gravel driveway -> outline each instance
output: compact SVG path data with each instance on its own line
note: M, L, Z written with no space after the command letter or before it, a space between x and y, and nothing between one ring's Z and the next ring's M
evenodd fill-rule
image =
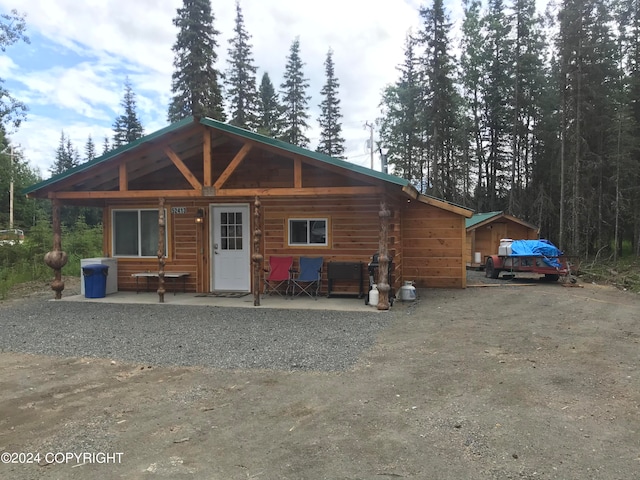
M623 480L639 478L640 426L640 296L593 284L564 287L556 282L498 281L464 290L420 290L418 302L396 302L390 312L356 313L160 305L107 305L27 299L0 305L0 477L15 480L191 478L213 480L353 480L398 478L416 480ZM85 454L121 454L117 462L86 461ZM17 454L35 453L42 455L29 463Z
M155 305L129 305L57 302L39 299L26 303L20 303L0 309L0 351L71 357L97 357L160 366L201 366L232 369L245 368L333 371L346 369L353 365L363 350L374 344L376 334L388 324L389 315L373 311L369 313L324 311L239 309L214 307Z

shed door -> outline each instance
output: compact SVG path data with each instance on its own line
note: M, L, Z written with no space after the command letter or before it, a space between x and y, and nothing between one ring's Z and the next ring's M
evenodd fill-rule
M249 236L249 205L227 205L225 206L212 206L211 222L212 234L212 290L219 291L250 291L250 259Z

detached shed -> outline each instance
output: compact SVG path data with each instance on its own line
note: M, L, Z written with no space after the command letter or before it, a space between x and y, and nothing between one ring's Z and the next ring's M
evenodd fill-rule
M539 227L531 224L501 211L478 213L465 220L466 230L466 239L465 260L467 267L478 267L483 266L487 256L497 254L500 239L506 238L528 240L538 239L539 233Z
M416 282L417 286L460 288L467 286L464 260L465 218L471 217L472 211L419 193L407 180L375 171L207 118L187 118L25 190L29 197L50 199L53 203L54 247L47 263L57 272L53 287L59 297L64 286L59 270L66 260L61 245L59 209L63 205L102 206L104 227L103 255L117 260L117 290L137 290L139 277L146 283L150 275L179 277L185 292L232 291L258 293L262 288L263 268L272 256L322 256L326 266L329 262L357 262L366 279L366 264L383 245L392 259L391 287L398 289L406 279ZM359 287L341 282L340 288L350 292ZM321 289L326 292L328 281L324 268Z

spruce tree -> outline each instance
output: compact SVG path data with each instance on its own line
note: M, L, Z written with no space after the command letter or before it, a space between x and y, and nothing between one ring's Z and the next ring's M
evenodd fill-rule
M620 75L617 66L618 53L614 40L614 33L609 2L570 0L563 3L559 16L560 22L557 45L562 61L565 84L563 92L565 96L563 111L565 118L563 135L566 139L564 154L564 172L566 176L565 199L568 209L567 233L570 239L567 250L574 254L587 256L607 244L604 231L614 214L607 210L616 202L610 195L616 188L610 184L611 175L612 167L610 160L617 157L618 129L611 129L612 125L618 125L620 112L616 111L616 84Z
M96 158L96 150L95 145L91 136L90 134L85 145L85 162L88 162Z
M482 83L485 77L484 73L487 62L484 56L486 51L483 47L484 39L482 31L481 6L481 0L464 0L464 17L462 29L460 64L461 68L460 80L464 103L463 107L466 115L466 122L469 126L468 136L469 154L465 166L469 176L475 170L475 182L474 195L476 202L475 208L478 212L483 212L486 187L484 179L486 148L483 135L483 126L484 100ZM471 179L467 178L467 182L471 185Z
M511 177L508 210L510 214L524 218L534 213L530 208L534 200L523 195L528 184L534 156L542 145L540 141L534 141L543 101L551 96L546 87L546 68L544 60L545 47L542 20L536 13L536 0L515 0L514 5L515 27L514 56L513 118L512 139Z
M283 123L282 117L283 115L283 108L279 101L278 96L267 72L265 72L262 77L258 97L258 116L257 120L258 124L257 129L258 133L274 138L278 138L282 135Z
M103 155L109 152L112 148L110 144L109 139L107 136L105 136L103 144L103 151L102 153Z
M340 111L340 100L338 96L339 82L335 75L335 71L333 59L333 52L329 49L325 62L325 66L326 82L321 91L323 99L320 105L321 110L321 114L318 120L321 130L320 135L320 139L317 151L334 157L341 157L344 153L344 140L341 136L342 127L340 121L342 115Z
M145 134L141 123L137 116L136 109L135 93L133 91L132 86L128 78L125 80L125 93L120 105L124 108L124 113L117 117L113 125L114 136L113 137L113 147L117 148L132 142L140 138Z
M300 45L299 38L296 38L291 45L287 61L284 77L284 81L281 85L281 91L284 110L283 122L284 128L282 139L287 142L302 147L307 147L309 143L309 139L303 134L309 126L307 122L309 115L307 111L308 102L311 97L306 95L306 90L309 85L308 80L304 76L303 70L304 64L300 57Z
M168 118L169 122L175 122L189 116L202 117L209 117L217 120L224 121L225 117L221 87L219 83L220 73L214 67L217 57L215 50L217 46L216 37L219 33L214 27L214 14L212 13L210 0L183 0L183 7L177 9L177 15L172 22L179 29L176 42L172 48L174 52L174 72L172 76L172 91L173 97L168 108Z
M456 187L460 173L460 167L457 159L454 135L457 130L457 109L459 104L454 83L455 61L450 52L448 35L451 28L451 24L444 8L444 0L433 0L432 8L420 8L423 25L419 38L419 44L424 50L421 60L421 72L423 76L423 98L425 102L423 110L422 127L426 141L427 162L429 185L429 193L452 201L456 199Z
M231 46L228 51L229 55L229 68L226 75L226 83L231 117L229 123L245 129L253 130L257 129L257 107L256 72L257 68L253 64L253 60L249 41L251 37L247 32L244 25L244 19L239 1L236 1L235 35L229 42Z
M54 175L62 173L78 165L79 163L79 156L77 150L75 150L70 139L65 134L62 130L58 148L56 150L54 163L50 169L50 172Z
M512 102L505 100L513 98L513 89L514 83L512 26L506 13L506 9L502 0L488 0L488 12L484 19L487 32L484 43L486 64L485 76L486 80L483 84L483 95L485 99L486 135L486 141L488 145L484 176L486 180L486 201L485 208L491 211L504 208L503 200L506 195L506 172L510 160L512 148L511 141L513 110Z
M616 147L616 191L614 196L616 209L616 254L614 260L620 252L620 246L623 239L622 233L627 232L627 238L631 239L634 254L640 258L640 189L636 187L640 184L640 147L637 142L640 137L640 3L636 0L630 0L623 3L617 15L617 31L626 33L620 39L620 50L625 53L620 60L625 68L621 68L625 73L619 84L620 96L617 118L613 124L618 127Z
M388 163L394 165L396 174L414 183L422 193L425 189L425 183L423 177L420 121L421 89L417 57L415 51L415 40L410 34L406 36L403 64L397 67L400 72L400 78L392 85L386 86L381 103L382 117L378 121L382 146L388 149L387 157Z
M65 135L64 131L62 131L58 148L56 150L54 163L50 169L51 175L57 175L75 167L80 164L80 155L77 149L73 145L71 139ZM62 224L68 227L72 227L79 219L89 225L95 225L100 223L102 218L101 209L92 207L83 207L64 205L61 210L60 216Z

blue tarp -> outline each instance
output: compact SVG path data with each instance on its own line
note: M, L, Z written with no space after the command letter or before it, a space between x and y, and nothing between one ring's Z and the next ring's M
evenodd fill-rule
M511 245L511 256L533 256L542 257L544 262L551 267L560 268L561 265L557 258L552 258L561 256L562 252L557 247L547 240L514 240Z

